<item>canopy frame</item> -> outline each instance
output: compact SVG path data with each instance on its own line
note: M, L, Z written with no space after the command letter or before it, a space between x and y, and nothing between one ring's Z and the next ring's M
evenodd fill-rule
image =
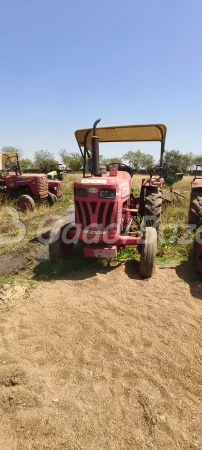
M19 157L17 152L2 152L4 153L0 153L0 171L3 172L10 171L10 169L7 169L6 166L7 162L10 162L10 165L15 167L14 169L16 173L16 175L18 171L21 176L22 172L20 164ZM14 160L14 161L11 160L15 159Z
M99 127L97 128L96 133L99 139L99 142L161 142L160 159L160 167L162 167L163 161L163 155L165 148L165 141L167 129L165 125L161 124L149 124L145 125L129 125L121 126ZM85 177L86 160L87 156L90 158L92 150L91 142L91 138L93 134L93 128L88 129L84 129L76 130L75 135L80 151L84 161L83 166L83 177Z

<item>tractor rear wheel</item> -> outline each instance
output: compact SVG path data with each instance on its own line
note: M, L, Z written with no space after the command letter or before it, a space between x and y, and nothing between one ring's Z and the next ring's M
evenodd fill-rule
M193 224L197 226L197 227L201 225L202 223L202 189L192 189L191 194L190 201L190 205L188 222L190 225Z
M21 195L17 200L17 205L19 209L23 212L34 211L35 207L35 205L34 201L32 197L28 195Z
M54 194L50 192L48 194L48 201L50 206L53 206L57 201L57 196Z
M143 235L143 241L141 253L140 264L139 273L142 278L150 278L152 275L155 264L155 260L157 247L157 233L155 228L151 227L146 227L144 232Z
M70 224L68 222L64 222L64 220L60 220L56 222L55 226L52 230L50 237L49 252L49 256L51 261L55 261L59 259L60 258L71 256L73 249L73 243L68 243L64 242L64 238L68 238L68 231L65 235L64 232L65 228Z
M198 231L195 237L193 250L194 258L194 264L196 273L202 276L202 234L201 230L199 231ZM201 240L201 244L200 242Z
M144 211L145 218L144 223L145 221L145 226L150 227L154 227L157 229L159 225L162 208L162 192L158 187L155 191L149 190L147 190L146 195ZM151 219L147 216L152 216Z

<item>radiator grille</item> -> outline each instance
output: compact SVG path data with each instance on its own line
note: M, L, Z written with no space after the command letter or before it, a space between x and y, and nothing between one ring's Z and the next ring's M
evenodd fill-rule
M90 218L90 214L88 208L88 204L84 201L82 201L83 209L84 209L86 222L86 226L89 226L91 222Z
M42 198L47 196L48 194L48 180L46 179L40 179L39 181L38 179L37 187L38 195Z
M98 218L98 224L103 223L104 213L105 208L106 204L106 202L102 202L99 207Z
M117 221L117 217L118 205L115 205L115 202L108 202L104 201L99 203L95 202L90 202L75 200L75 208L76 222L81 224L81 228L84 229L90 225L91 223L95 224L102 224L101 228L103 232L110 224L115 224L114 227L116 230Z

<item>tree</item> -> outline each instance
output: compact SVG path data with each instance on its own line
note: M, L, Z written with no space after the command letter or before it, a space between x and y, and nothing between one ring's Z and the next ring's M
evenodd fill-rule
M195 162L196 156L191 152L188 153L183 155L184 162L183 167L184 165L183 170L184 168L183 172L185 172L189 170L193 169L194 165L195 167Z
M128 162L129 165L137 172L141 169L149 170L150 169L153 167L154 167L155 163L154 159L152 155L146 154L142 152L139 150L135 151L129 151L125 154L123 155L123 159Z
M82 154L76 153L70 153L69 156L69 162L68 166L69 166L71 170L76 171L82 170L81 169L83 165L83 159L81 155Z
M106 166L112 163L116 163L116 162L120 163L122 162L121 158L116 157L110 158L105 158L100 155L100 159L101 165L102 163L105 167Z
M81 154L74 152L76 153L68 153L66 149L62 149L64 150L60 150L59 154L62 161L64 165L74 171L78 171L81 170L83 163L83 159L81 155Z
M29 159L22 159L21 158L20 163L22 170L25 170L34 169L34 163Z
M19 160L22 157L23 153L22 149L16 148L18 147L7 146L3 146L1 150L2 153L15 152L19 153L18 154Z
M36 168L43 172L47 172L51 170L52 168L52 166L54 166L59 163L55 159L54 155L47 150L38 150L40 151L36 151L34 155L34 164Z
M169 150L171 151L166 151L163 158L164 165L168 168L176 172L181 172L185 173L189 170L194 166L196 157L195 156L192 152L186 154L182 154L179 150Z
M151 170L155 165L155 161L152 155L148 154L144 154L143 152L142 157L142 167L140 168L144 168L146 170Z
M197 164L202 164L202 155L195 155L194 157L193 166L195 166Z
M142 152L139 150L135 151L137 152L132 151L128 151L127 153L123 155L123 159L137 172L141 169L142 165Z
M69 154L68 154L66 149L62 149L59 151L59 155L61 159L63 164L66 166L68 166L69 158Z

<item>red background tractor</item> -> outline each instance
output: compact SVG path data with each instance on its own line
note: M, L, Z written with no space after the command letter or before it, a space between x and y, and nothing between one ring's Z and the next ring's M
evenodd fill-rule
M17 200L17 206L24 212L28 210L34 210L36 201L48 200L49 204L53 205L60 193L60 188L61 182L57 180L48 180L46 174L39 174L29 173L23 174L21 168L17 153L13 152L9 152L0 154L0 194L9 197L7 198Z

